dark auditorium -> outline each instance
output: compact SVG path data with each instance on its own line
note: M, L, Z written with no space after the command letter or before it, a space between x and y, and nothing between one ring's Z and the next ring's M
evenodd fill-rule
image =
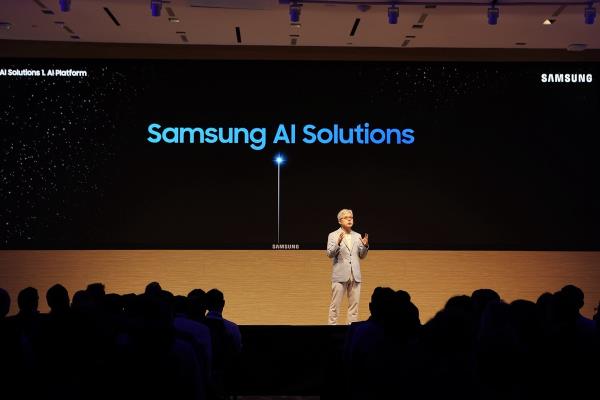
M600 177L600 41L599 0L0 0L0 398L31 400L576 400L598 398L600 370Z

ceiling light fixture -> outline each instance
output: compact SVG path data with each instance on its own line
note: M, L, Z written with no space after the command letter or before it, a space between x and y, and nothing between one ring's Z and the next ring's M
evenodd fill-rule
M593 6L593 3L590 3L588 7L584 9L584 16L585 24L589 25L593 24L596 16L596 10Z
M151 15L154 17L160 17L162 8L163 0L152 0L150 1Z
M391 24L397 24L398 22L399 13L399 9L394 3L392 6L388 8L388 23Z
M488 24L491 25L496 25L498 21L499 15L499 9L495 7L496 2L495 0L491 3L492 7L488 8L487 12Z
M61 12L69 12L71 8L71 0L59 0L59 5Z
M299 25L300 21L301 8L301 4L299 4L295 1L294 1L292 2L291 2L289 7L290 23L293 25Z

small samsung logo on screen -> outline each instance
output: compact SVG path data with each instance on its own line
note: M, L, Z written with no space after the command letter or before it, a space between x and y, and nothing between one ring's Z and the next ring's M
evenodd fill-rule
M550 74L542 73L541 76L541 82L544 83L590 83L594 80L592 74L558 73L554 73Z

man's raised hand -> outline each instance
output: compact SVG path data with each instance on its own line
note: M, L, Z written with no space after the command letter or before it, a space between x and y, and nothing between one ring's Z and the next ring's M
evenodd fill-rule
M361 240L364 246L368 246L368 235L366 232L364 238L361 238Z

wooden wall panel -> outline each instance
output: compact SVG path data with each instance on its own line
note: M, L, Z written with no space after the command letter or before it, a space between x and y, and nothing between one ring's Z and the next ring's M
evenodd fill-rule
M185 294L193 288L220 288L226 295L226 317L243 324L326 324L330 290L330 262L324 251L218 251L174 250L108 250L14 251L0 251L0 286L8 290L12 299L11 313L16 312L17 291L29 285L40 290L40 309L46 312L45 292L53 284L59 282L66 286L71 295L91 282L104 282L108 292L125 293L141 293L148 282L156 280L166 289L176 294ZM431 318L450 296L471 293L474 289L488 287L497 290L506 301L522 298L535 301L543 291L556 291L566 284L572 283L582 288L587 296L583 314L591 317L600 298L600 252L459 251L371 251L362 265L363 275L360 316L367 319L370 294L377 285L407 290L420 310L422 323Z

